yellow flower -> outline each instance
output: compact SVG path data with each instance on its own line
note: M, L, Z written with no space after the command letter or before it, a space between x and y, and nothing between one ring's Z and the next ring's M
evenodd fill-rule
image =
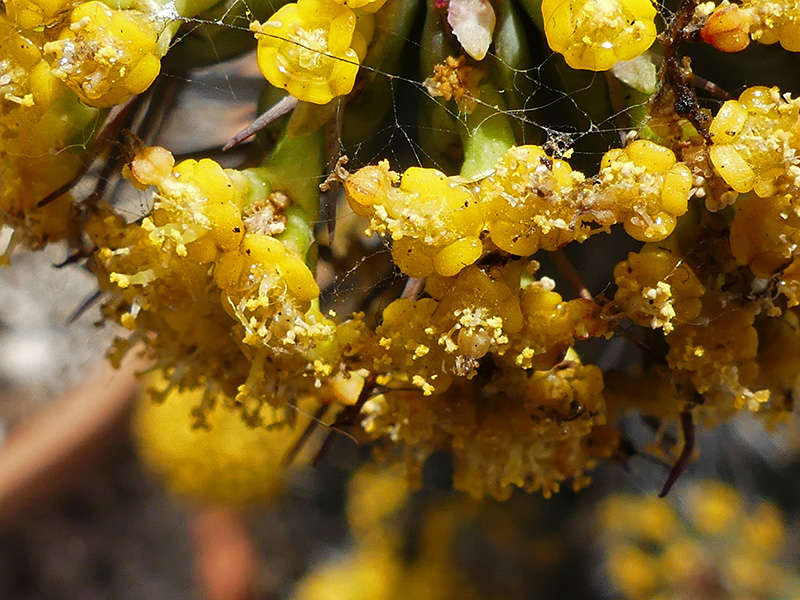
M160 51L158 47L158 33L152 19L145 14L135 10L113 10L101 2L94 1L81 4L73 10L70 19L70 26L64 29L59 40L45 44L44 50L55 57L56 65L53 69L53 74L64 82L78 94L83 102L94 107L110 107L121 103L131 96L145 91L155 79L160 70Z
M369 219L371 231L392 236L393 242L392 252L395 263L405 273L413 277L425 277L434 273L448 277L453 276L479 259L484 249L480 236L484 226L483 215L476 195L472 189L434 169L415 167L408 168L402 177L389 169L388 161L381 161L380 165L364 167L352 175L345 183L345 189L350 206L356 214Z
M544 0L541 5L547 42L551 49L563 55L571 68L601 71L609 69L618 61L630 60L646 51L656 39L655 19L656 11L650 0Z
M346 6L351 9L359 11L363 13L373 13L380 9L385 4L386 0L332 0L338 4Z
M263 74L272 85L284 88L298 100L319 104L325 104L335 97L347 94L352 90L360 63L366 53L367 39L357 28L357 15L347 6L320 0L301 0L283 7L263 24L257 22L251 23L251 29L256 32L258 40L258 64Z
M150 380L165 396L163 402L155 402L147 395L140 398L133 419L133 427L139 453L146 464L161 478L172 493L185 499L208 501L229 505L248 505L273 501L281 492L288 472L282 462L285 453L296 440L297 433L290 428L269 429L248 426L237 409L232 407L230 398L220 396L206 414L207 428L192 426L197 408L205 401L203 388L182 391L169 385L162 375L156 375ZM308 421L303 417L304 411L297 408L301 429Z
M6 0L5 5L8 17L23 29L34 29L52 21L63 11L69 6L71 0Z
M800 121L800 100L782 92L776 87L755 86L744 90L738 100L730 100L724 103L710 125L709 132L714 142L709 151L711 162L718 173L736 192L745 193L752 190L761 198L770 197L788 188L796 188L800 182L798 175L800 140L798 125Z

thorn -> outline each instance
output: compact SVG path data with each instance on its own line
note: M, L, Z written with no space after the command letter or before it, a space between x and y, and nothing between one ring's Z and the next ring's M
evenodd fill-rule
M283 467L289 467L303 448L311 436L320 424L322 419L330 408L331 404L323 404L318 407L303 432L283 458L282 463Z
M339 414L333 424L330 425L331 430L324 441L311 463L315 468L319 464L326 454L335 437L339 433L339 429L353 425L361 412L364 405L371 395L376 386L376 375L373 373L367 377L356 401L352 406L345 407Z
M684 444L681 452L678 458L674 464L662 489L659 495L660 499L666 497L674 484L687 468L691 461L696 442L695 433L695 429L692 414L690 410L685 410L679 414L681 427L684 437Z
M223 146L222 150L226 151L238 145L266 127L281 117L289 113L297 107L299 101L294 97L290 95L286 95L280 100L255 119L252 123L240 131Z
M68 318L66 324L71 325L76 321L102 297L103 293L101 290L97 290L83 301L72 313Z
M88 172L97 157L104 152L112 140L112 136L123 127L131 115L131 111L140 100L141 96L133 96L124 103L113 108L104 122L101 129L84 158L76 175L50 193L37 203L37 207L40 208L49 204L71 190Z

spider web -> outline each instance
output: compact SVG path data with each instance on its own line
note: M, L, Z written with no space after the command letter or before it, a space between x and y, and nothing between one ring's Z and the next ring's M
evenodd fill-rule
M173 101L161 127L146 142L164 146L180 158L210 157L227 167L246 167L248 157L268 151L259 137L228 153L221 152L221 146L256 117L260 110L284 93L270 87L258 70L255 59L255 39L249 28L251 20L268 18L282 3L255 4L237 0L228 4L224 13L213 19L184 19L184 25L174 41L171 53L181 52L181 46L205 39L211 65L182 73L166 60L160 90L153 91L155 102ZM516 7L529 47L526 65L514 67L495 54L493 46L483 62L505 73L505 86L497 86L498 103L475 96L476 105L487 115L484 119L505 119L515 131L517 144L540 144L556 155L568 155L572 165L593 175L604 150L620 145L630 129L630 112L643 108L635 103L613 105L614 95L607 92L625 87L610 74L571 71L558 54L551 52L524 12ZM421 1L408 34L401 37L391 31L377 29L374 37L387 36L403 45L403 56L396 71L369 67L369 57L361 69L370 86L383 86L388 92L384 115L365 133L355 136L349 126L357 121L344 108L336 152L347 157L350 171L386 158L397 172L412 166L434 167L450 175L457 175L462 157L457 146L450 157L440 150L431 150L431 141L462 138L469 135L468 115L461 112L455 102L432 96L424 81L433 74L425 67L444 60L420 35L427 7ZM358 309L359 302L344 302L355 290L370 298L384 289L402 285L401 276L392 268L387 249L379 239L362 240L362 249L348 262L332 260L331 279L323 297L341 310ZM114 191L118 208L134 220L147 212L152 203L149 194L125 186ZM228 60L230 49L214 38L216 33L248 38L250 51ZM337 237L361 224L340 199L337 220ZM438 111L439 123L432 124L431 114Z
M519 128L518 142L543 144L558 154L573 149L576 156L588 155L587 164L596 163L601 152L618 143L628 129L624 124L626 112L637 109L636 105L614 109L607 98L607 83L603 73L572 72L572 81L557 82L567 69L560 56L547 49L539 33L528 33L531 65L516 69L489 50L486 61L504 68L511 77L511 85L497 90L501 98L522 97L522 105L502 106L491 105L476 96L475 101L494 113L507 119ZM455 103L431 96L423 82L433 74L420 69L420 65L443 61L427 44L414 37L402 37L407 61L396 73L361 65L361 69L375 76L374 84L389 87L391 99L386 116L372 132L360 139L340 140L340 149L350 157L350 167L356 168L387 157L395 168L403 169L413 165L439 168L449 175L457 174L424 147L420 140L426 135L459 135L466 126L466 115L459 113ZM184 98L166 129L174 134L176 128L192 126L193 147L184 140L182 147L188 153L200 153L206 147L212 154L231 131L224 128L238 118L238 124L246 123L256 115L256 103L261 90L269 86L256 69L254 52L224 63L228 51L216 47L214 39L208 39L209 47L219 58L220 64L182 74L168 73L164 76L182 82ZM254 16L272 12L253 8L244 0L235 0L218 20L184 19L185 25L172 46L178 46L203 28L218 27L252 36L248 26ZM419 124L419 112L430 111L430 104L435 104L452 119L453 129ZM213 119L206 121L196 117L215 105L226 106L226 114L215 113ZM587 94L606 103L590 110L584 109ZM421 2L413 29L419 28L423 11ZM377 30L376 35L397 36L391 32ZM188 119L179 113L188 109L191 115ZM284 4L270 2L271 9ZM206 140L199 139L198 133L209 136ZM198 107L187 107L193 101Z

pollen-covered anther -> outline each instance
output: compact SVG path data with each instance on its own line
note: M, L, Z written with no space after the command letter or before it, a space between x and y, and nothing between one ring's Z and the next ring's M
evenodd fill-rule
M427 92L433 97L442 97L446 101L454 100L460 112L468 114L473 111L479 97L478 83L483 75L481 71L465 64L465 58L461 56L457 58L448 56L444 64L438 64L434 66L434 76L426 79L423 84Z
M256 233L266 235L276 235L284 232L286 228L286 218L285 211L291 203L289 196L280 191L274 191L267 198L255 202L247 206L243 213L243 220L245 228L248 233Z

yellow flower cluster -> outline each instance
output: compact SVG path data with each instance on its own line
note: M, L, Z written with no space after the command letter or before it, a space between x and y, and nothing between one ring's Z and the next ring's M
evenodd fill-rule
M578 487L586 484L585 472L614 446L614 435L594 436L605 425L601 372L594 366L583 366L571 348L574 342L606 332L598 304L586 299L564 301L547 278L533 279L538 264L520 260L501 266L469 266L452 277L430 276L426 285L429 298L396 300L383 311L381 323L371 332L359 316L338 325L319 313L319 289L303 259L306 248L286 214L294 210L283 191L271 188L263 168L241 171L225 170L211 160L175 162L170 153L158 147L140 149L126 172L136 185L155 187L153 211L139 223L127 224L104 209L91 216L88 230L96 246L96 272L111 298L105 305L106 314L134 331L117 349L121 352L140 340L154 351L171 389L202 389L194 415L199 424L210 424L216 403L232 404L249 423L279 423L292 419L294 402L313 395L320 402L355 402L369 372L386 393L370 400L363 426L369 436L404 446L410 478L415 479L428 453L451 446L457 460L456 488L506 498L513 485L552 494L567 477ZM487 380L473 400L465 400L470 378ZM501 472L487 466L500 458L506 466ZM516 382L511 396L504 386L510 377ZM517 429L503 430L509 420L520 424ZM384 411L381 402L401 402Z
M630 60L645 52L653 43L656 37L655 17L656 10L653 4L647 0L542 0L541 8L547 42L552 50L563 55L570 68L603 71L611 68L616 62Z
M176 27L178 14L174 2L165 7L156 2L133 8L113 8L99 1L33 0L5 0L5 13L0 14L0 176L3 184L0 194L0 221L15 227L14 245L21 242L35 249L50 241L64 239L78 246L80 222L69 194L57 195L81 170L93 138L101 129L104 113L94 109L114 106L147 89L160 71L160 60ZM187 0L180 6L193 4Z
M345 183L348 199L355 213L370 220L371 230L381 234L389 234L393 240L393 256L397 265L405 272L414 277L424 277L435 272L445 276L453 276L466 266L474 263L482 255L483 247L480 236L484 226L483 216L475 192L467 186L458 184L439 171L415 167L408 169L401 179L398 174L390 170L388 161L382 161L378 166L366 166L348 178Z
M731 486L712 481L692 483L677 505L654 497L619 495L607 499L601 507L599 517L601 539L607 558L607 573L612 584L626 599L679 598L709 599L718 597L762 599L795 597L800 589L800 581L783 556L786 550L786 531L781 512L774 503L764 500L750 507ZM711 580L715 585L702 585Z
M376 330L377 342L372 370L382 374L380 382L392 388L413 384L427 395L444 392L456 377L474 378L483 358L489 355L513 367L548 369L561 360L576 339L585 339L603 334L606 326L599 316L599 307L592 301L581 299L565 301L553 289L552 279L521 284L523 264L516 263L504 268L490 268L485 271L474 265L466 268L453 278L434 276L428 279L427 290L431 297L418 300L401 299L393 301L383 312L383 321Z
M756 277L768 279L785 268L793 259L800 243L800 205L791 193L781 193L762 198L750 193L738 199L735 205L735 215L731 223L730 240L732 253L738 265L747 265Z
M798 126L800 122L800 100L781 93L777 88L753 87L744 91L738 99L725 102L709 128L715 142L709 151L712 163L723 179L736 191L745 194L735 202L735 215L730 227L731 251L738 265L747 265L756 278L769 279L782 272L779 289L788 298L790 307L797 305L798 268L796 258L800 251L798 232L800 221L800 205L797 200L800 189L800 168Z
M246 172L224 170L211 160L185 161L176 166L170 153L161 148L146 148L131 162L129 174L136 184L156 186L153 212L140 223L127 224L101 210L88 227L98 248L97 258L106 289L114 290L115 300L106 307L118 321L135 332L125 343L125 347L140 339L155 350L168 377L181 388L206 387L210 402L217 392L235 398L245 416L256 421L280 421L291 417L287 403L316 388L317 378L329 375L336 363L339 349L331 340L333 324L321 314L314 301L320 292L304 259L305 248L288 239L286 244L264 230L266 219L273 223L272 231L281 230L280 221L285 222L285 194L270 189L257 170ZM269 201L277 196L280 204Z
M372 14L382 6L385 0L299 0L281 8L264 23L254 22L250 25L258 40L258 64L265 78L274 86L285 89L298 100L318 104L325 104L336 97L348 94L353 88L360 64L365 58L368 45L372 38L375 26Z
M573 170L565 160L549 158L541 147L533 146L522 146L511 149L498 161L494 173L482 181L480 187L480 197L485 208L484 213L488 218L487 228L493 243L502 250L518 256L530 255L540 249L555 250L573 240L582 241L589 236L589 232L582 222L584 217L573 200L576 189L586 180L582 173Z
M796 127L800 121L800 101L780 92L778 88L750 87L740 95L739 99L725 102L708 128L714 142L709 151L711 161L721 176L735 191L742 193L754 191L761 199L795 189L799 186L795 181L800 175L800 160L795 155L800 145Z
M597 367L580 365L575 353L570 353L564 362L549 370L529 372L508 365L496 370L485 384L477 388L463 378L456 379L445 393L429 398L422 392L400 390L387 392L371 398L365 407L364 429L369 436L388 444L401 444L405 463L412 484L419 484L423 464L429 455L437 451L449 451L454 457L454 488L466 491L477 498L489 495L498 499L508 499L515 485L529 491L541 490L545 497L558 491L562 482L570 477L576 490L589 482L586 473L598 458L609 455L616 438L606 429L601 374Z
M635 239L642 241L658 241L667 237L675 228L677 217L685 213L692 186L692 173L687 165L677 162L674 154L670 149L645 140L636 140L623 149L612 149L604 155L598 177L599 183L588 192L588 197L583 203L590 206L598 222L606 226L601 217L606 210L611 213L614 222L623 222L626 232Z
M750 389L757 381L758 366L756 360L759 344L758 334L754 326L756 307L751 305L741 306L724 306L713 293L703 298L703 309L697 322L680 324L666 339L669 346L667 361L677 381L686 375L691 382L691 387L704 397L705 404L699 411L711 413L711 422L728 418L745 408L756 412L769 398L769 390Z
M689 266L683 262L668 249L648 244L641 252L629 254L627 260L618 263L614 270L614 278L618 288L613 301L604 307L606 315L618 311L636 324L653 329L662 328L665 333L670 333L675 327L675 323L685 323L693 321L699 316L702 308L701 299L706 290Z
M614 272L618 289L613 301L604 307L603 315L611 327L625 317L645 327L663 329L668 350L664 361L633 380L617 375L608 379L607 396L614 410L636 408L647 415L676 420L679 413L690 406L702 423L715 424L745 410L763 412L769 422L786 418L787 395L796 382L789 376L796 354L775 356L774 339L782 339L781 347L794 348L797 331L791 325L798 317L777 300L777 293L788 286L754 276L749 269L738 266L732 252L734 238L729 214L717 213L714 217L708 216L704 225L686 229L682 238L670 238L656 248L648 247L619 264ZM646 402L640 395L649 389Z
M795 0L749 0L742 6L752 14L752 22L750 26L750 32L753 39L764 44L772 44L779 42L784 49L794 52L800 51L800 4Z
M520 256L528 256L541 249L554 250L572 241L581 242L599 231L607 231L613 224L621 222L630 236L642 241L656 241L666 238L675 227L677 217L685 213L692 188L692 175L688 166L678 162L670 149L645 140L637 140L624 149L613 149L604 156L599 174L589 179L571 169L565 161L548 157L541 148L534 146L512 147L498 162L493 173L476 184L467 184L432 169L410 168L401 177L390 169L387 161L363 168L349 176L344 185L353 211L370 220L370 231L391 236L393 258L400 269L413 277L422 277L435 273L449 277L478 260L487 249L488 239L501 250Z
M74 239L77 234L77 226L70 196L62 196L46 207L38 208L39 202L78 172L81 162L78 145L82 142L81 130L96 118L96 111L83 106L53 74L43 48L46 42L45 32L21 29L4 15L0 14L0 132L0 209L0 221L15 228L16 240L36 249L51 240Z
M454 486L473 495L507 498L514 486L551 494L567 481L580 488L596 460L614 452L618 434L607 422L632 407L654 419L660 442L677 419L684 429L677 437L690 443L689 423L716 423L743 410L763 412L774 422L787 417L799 386L796 365L800 349L800 101L774 88L756 87L723 104L707 128L678 47L696 31L720 49L737 49L753 37L794 47L796 5L752 0L740 6L685 5L662 37L665 65L652 102L626 103L621 112L642 116L640 138L594 156L600 160L596 174L580 173L554 137L544 146L514 144L528 135L522 115L528 56L513 7L524 4L538 23L536 2L482 2L473 34L465 5L429 2L421 46L426 61L463 69L473 102L458 123L443 105L422 106L420 143L430 159L446 164L463 150L462 177L418 166L394 173L386 160L347 174L319 125L325 121L344 127L339 140L350 153L353 121L359 121L361 149L390 109L397 113L395 90L379 76L395 77L415 20L414 2L375 0L296 0L254 24L259 67L271 84L290 94L283 107L301 104L270 154L258 167L232 171L207 158L179 162L164 148L139 148L123 172L135 186L152 192L153 206L131 223L94 198L77 209L63 190L116 140L116 129L103 130L104 109L122 103L150 86L180 21L214 0L109 4L92 0L6 0L0 19L0 194L1 221L16 228L15 239L33 247L64 238L85 257L106 296L105 315L133 332L116 346L115 357L141 341L154 355L166 387L153 395L194 402L196 423L209 426L238 414L250 425L291 422L304 400L351 405L336 421L405 463L415 484L427 457L441 449L455 456ZM655 6L647 0L543 0L543 34L571 67L598 71L639 55L656 40ZM539 272L535 254L582 243L615 227L645 245L616 264L613 284L595 298L558 252L550 256L580 297L571 299ZM605 377L577 355L583 340L624 334L642 350L641 369ZM334 235L336 188L341 181L351 209L390 245L393 260L351 236ZM318 268L313 229L319 214L319 184L326 175L330 246ZM585 104L600 89L593 84L568 93L577 110L597 123L613 115ZM451 43L472 48L474 35L487 47L486 61L455 56ZM405 294L375 284L398 269L409 278ZM441 96L465 106L451 84L460 82L438 69ZM353 92L362 62L373 69L347 103L335 100ZM346 274L356 280L353 295L338 292ZM144 114L135 100L121 119Z

